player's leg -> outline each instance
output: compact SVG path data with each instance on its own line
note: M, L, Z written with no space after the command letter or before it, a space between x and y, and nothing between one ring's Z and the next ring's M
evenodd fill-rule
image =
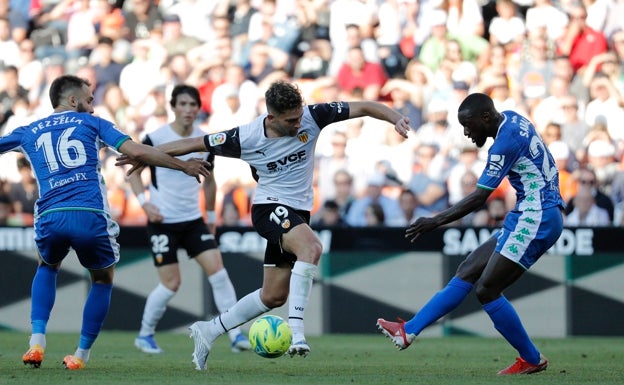
M518 352L520 356L516 362L507 368L500 371L499 374L512 374L533 373L546 369L548 362L541 354L528 335L517 313L511 304L502 294L506 288L510 287L516 281L555 243L562 231L562 215L558 208L552 208L539 213L529 212L517 215L508 215L506 221L511 220L519 226L505 226L494 253L475 288L476 294L484 309L491 319L496 329ZM523 218L530 216L530 221ZM514 229L509 231L504 229Z
M89 359L91 347L99 335L105 319L109 311L112 291L115 266L119 259L119 246L116 240L119 230L117 224L105 215L98 213L77 211L72 213L74 226L72 232L72 245L82 266L89 270L92 283L83 310L82 325L78 347L73 355L69 355L64 358L63 363L66 368L72 370L83 369Z
M304 319L305 311L309 302L314 279L317 272L317 268L322 252L322 246L320 241L316 235L307 224L301 223L282 235L282 246L284 250L295 255L297 259L292 269L292 274L290 280L290 292L288 302L288 322L293 334L293 342L291 347L288 352L291 356L296 355L301 355L305 356L311 351L306 342L304 330Z
M159 266L158 265L157 270L160 281L156 287L151 291L146 300L142 317L140 330L138 335L135 339L135 347L145 353L154 354L162 353L162 349L159 347L154 338L156 327L166 311L168 304L178 291L181 280L178 262Z
M474 282L478 279L486 265L496 244L496 237L493 236L469 254L459 267L455 276L448 282L446 286L432 297L413 318L406 322L400 320L396 322L379 319L377 324L381 332L390 338L399 349L406 349L412 342L425 328L453 310L463 301L473 288Z
M288 284L290 276L290 265L277 267L273 265L264 267L263 287L244 296L225 312L209 321L199 321L190 326L191 337L194 341L193 361L198 371L206 368L206 363L214 340L219 336L266 312L272 308L284 305L288 296Z
M176 224L165 224L147 223L147 233L152 245L151 251L153 260L159 279L158 285L151 291L146 300L142 317L140 330L134 341L135 347L145 353L156 354L163 352L155 341L154 336L157 326L166 311L168 304L177 292L181 284L181 277L177 255L180 234L177 230Z
M211 287L214 301L219 313L224 313L234 305L237 301L236 291L224 266L221 254L214 237L202 219L189 223L190 230L186 232L182 241L182 245L192 257L202 268L207 277ZM231 348L233 352L239 352L251 349L251 345L248 339L241 331L239 327L231 328L228 332L231 344Z
M40 367L43 360L46 344L46 333L47 325L55 301L57 276L62 260L69 251L69 240L66 236L62 227L60 217L64 213L50 213L38 219L35 239L39 252L39 264L31 285L31 327L32 331L29 343L29 349L23 356L23 362L36 368Z

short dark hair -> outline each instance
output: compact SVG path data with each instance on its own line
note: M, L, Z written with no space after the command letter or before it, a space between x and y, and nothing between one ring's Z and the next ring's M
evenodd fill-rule
M280 114L297 109L302 107L304 103L300 90L297 85L282 81L278 81L271 84L269 88L265 93L267 109L271 114Z
M55 79L52 83L49 91L49 95L52 106L54 108L58 107L60 103L62 97L69 91L73 91L77 89L81 89L85 85L88 87L92 86L88 80L72 75L64 75Z
M201 100L200 95L198 89L192 86L184 84L178 84L173 88L170 101L170 105L172 108L176 106L178 96L182 94L186 94L193 98L196 103L201 107Z

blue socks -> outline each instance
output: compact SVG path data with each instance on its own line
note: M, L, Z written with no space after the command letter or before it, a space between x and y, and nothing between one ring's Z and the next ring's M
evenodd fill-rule
M529 363L537 365L540 361L540 354L538 350L532 342L525 330L517 313L513 307L505 297L502 296L497 299L484 305L483 308L488 314L493 322L494 326L500 333L519 353L522 358Z
M93 283L90 290L84 307L81 334L78 346L79 349L90 349L95 340L99 334L109 309L113 284L107 284Z
M473 285L457 277L453 277L448 283L445 288L435 294L423 308L410 320L404 326L406 333L418 335L422 330L437 320L457 307L466 297L472 289Z
M47 265L43 264L38 266L35 276L34 276L31 288L31 322L33 334L45 334L48 321L55 301L56 289L56 282L58 274L58 270Z

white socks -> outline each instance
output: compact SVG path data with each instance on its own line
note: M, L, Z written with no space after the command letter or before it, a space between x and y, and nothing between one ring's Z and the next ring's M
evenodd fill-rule
M236 304L237 300L235 289L225 268L224 268L207 277L213 292L213 297L218 311L222 314L228 311L233 306ZM237 327L227 331L231 341L234 341L237 336L241 333L240 329Z
M156 326L164 314L168 303L176 293L166 287L160 282L157 287L149 294L145 306L139 334L141 336L153 335L155 332Z
M304 317L305 309L309 301L314 278L317 271L317 266L306 262L296 261L293 268L290 283L290 291L288 303L289 315L287 319L293 333L293 343L305 339L304 332Z
M226 312L208 322L208 328L209 334L215 338L220 335L270 310L268 307L263 304L260 297L261 289L257 289L257 290L246 295L237 302Z
M43 348L45 349L46 347L46 338L45 334L40 333L36 333L31 335L30 339L29 344L30 347L34 347L35 345L39 345Z

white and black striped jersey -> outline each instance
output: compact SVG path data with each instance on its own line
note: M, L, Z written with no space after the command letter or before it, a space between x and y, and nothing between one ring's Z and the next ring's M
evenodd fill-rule
M207 148L212 154L241 159L248 163L258 184L253 199L253 204L265 204L270 203L287 205L295 209L310 211L313 206L313 191L314 151L321 129L332 123L349 119L349 104L342 102L335 102L304 106L300 130L295 137L266 138L264 124L267 114L263 114L248 124L225 131L204 136L204 140Z
M163 217L163 223L176 223L194 220L202 216L199 205L199 196L201 188L201 184L197 182L196 178L188 175L183 172L167 168L150 166L151 176L151 182L149 188L150 202L158 208ZM167 124L145 136L143 143L152 146L156 146L173 141L193 137L200 137L206 134L195 126L190 136L182 137ZM192 153L176 157L183 160L206 157L207 153ZM214 155L210 155L213 159L208 161L214 164Z

